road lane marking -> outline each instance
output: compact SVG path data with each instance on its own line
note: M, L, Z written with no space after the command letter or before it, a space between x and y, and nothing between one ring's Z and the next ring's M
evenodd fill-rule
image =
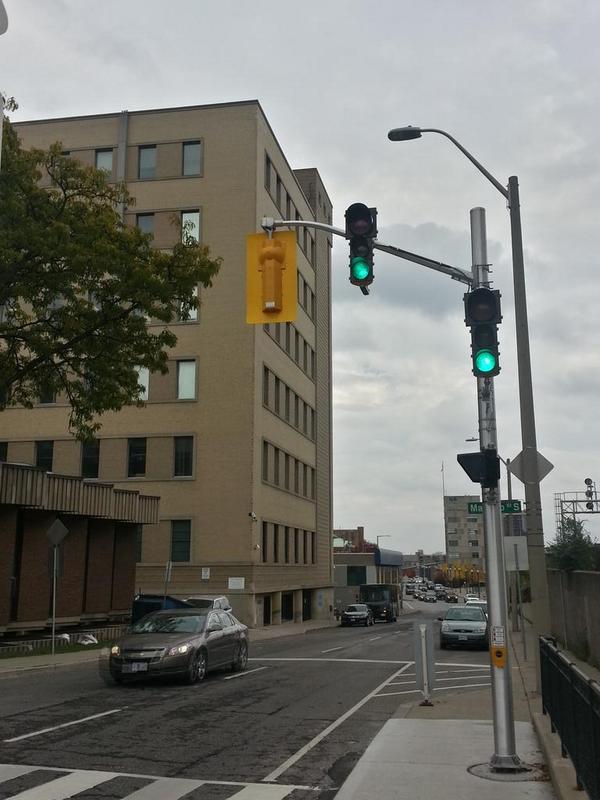
M176 779L162 778L127 795L123 800L178 800L199 787L205 785L205 781L188 779Z
M369 641L374 641L382 638L382 636L377 636L370 638Z
M436 675L436 680L443 681L456 681L465 680L470 678L477 679L487 679L491 676L487 675L474 675L472 676L465 676L446 678L439 678L438 679Z
M268 669L268 667L258 667L251 670L244 671L225 677L224 680L229 680L244 677L253 673L263 670Z
M343 649L343 647L341 646L337 646L326 650L324 650L320 652L324 654L328 653Z
M377 694L375 697L381 697L396 696L409 694L414 693L419 693L422 691L419 689L415 689L413 690L407 690L394 692L384 693Z
M48 783L42 784L13 796L17 800L53 800L65 800L81 792L118 777L118 773L94 771L77 771L52 780Z
M351 708L328 726L316 736L263 779L263 781L268 782L275 781L294 764L298 761L321 741L344 722L371 699L392 680L400 675L414 663L409 661L400 669L396 671Z
M489 668L489 664L470 664L451 662L436 662L435 665L437 667L447 667L449 666L463 668L463 667L468 668Z
M403 685L408 685L413 684L416 682L413 680L409 681L402 681L398 682L394 681L389 684L390 686Z
M228 800L284 800L290 793L290 787L285 785L270 785L263 784L248 786L231 796Z
M0 764L0 783L11 780L39 769L40 768L36 766L14 765Z
M248 660L252 661L287 662L322 662L345 663L364 663L385 664L404 665L409 666L414 663L403 660L366 659L334 658L305 657L255 657Z
M99 718L118 713L124 710L127 706L125 707L111 710L64 723L29 733L2 740L6 743L10 743L41 735L50 732L82 723L90 720Z

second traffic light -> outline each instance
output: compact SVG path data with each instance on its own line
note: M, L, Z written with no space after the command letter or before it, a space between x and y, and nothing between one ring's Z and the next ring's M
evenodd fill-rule
M377 208L369 208L363 203L354 203L345 211L345 237L349 239L350 249L350 282L354 285L359 286L364 294L368 294L368 287L373 281L374 248L373 243L377 236Z
M471 330L472 370L474 375L478 377L490 377L500 374L497 325L502 321L500 302L500 291L483 287L479 287L464 295L465 315L465 323Z

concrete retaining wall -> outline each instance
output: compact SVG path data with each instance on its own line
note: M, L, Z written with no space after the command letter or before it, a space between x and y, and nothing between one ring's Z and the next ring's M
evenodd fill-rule
M556 570L548 570L548 581L552 627L552 633L562 644L564 648L569 650L580 658L600 667L600 572L589 572L585 571L563 572Z

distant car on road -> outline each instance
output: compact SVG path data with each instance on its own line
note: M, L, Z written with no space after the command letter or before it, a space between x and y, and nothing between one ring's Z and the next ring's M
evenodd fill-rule
M342 614L341 619L341 626L360 625L368 626L374 624L373 614L366 604L354 604L347 607Z
M470 593L468 593L464 596L463 600L465 604L466 603L470 600L478 600L480 599L478 595Z
M446 602L449 603L458 603L458 595L455 595L457 594L451 592L447 592L446 595Z
M153 612L135 623L127 634L111 646L109 658L109 672L115 683L122 683L131 677L177 676L192 684L203 680L208 670L226 666L239 671L246 669L248 657L248 628L229 612L198 608L177 608Z
M428 590L424 595L423 599L425 603L426 602L433 603L437 602L437 595L435 591L436 590Z
M439 618L442 623L440 633L440 648L444 649L450 646L476 646L487 648L488 644L488 624L486 615L480 607L468 607L448 609L444 618Z

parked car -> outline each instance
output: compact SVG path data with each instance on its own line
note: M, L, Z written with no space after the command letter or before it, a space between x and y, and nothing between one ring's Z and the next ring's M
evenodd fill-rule
M366 604L355 604L347 606L347 607L342 614L341 619L341 626L358 625L370 626L374 624L373 614Z
M435 591L436 590L428 590L424 595L423 599L425 603L426 602L433 603L437 602L437 595Z
M177 676L192 684L203 680L208 670L225 667L240 671L246 669L248 657L248 628L229 612L204 608L178 608L153 612L145 616L131 627L128 633L111 646L109 658L109 673L117 684L133 677Z
M479 596L475 594L469 593L468 593L464 596L463 600L465 604L470 600L478 600Z
M445 601L446 599L447 594L447 590L443 587L440 588L435 590L437 599L440 600Z
M231 606L227 597L225 596L199 595L193 595L185 599L185 602L189 605L196 608L209 608L227 611L231 611Z
M486 615L480 607L468 607L448 609L444 618L439 618L442 623L440 633L440 648L444 649L449 646L476 646L487 648L488 644L488 624Z

